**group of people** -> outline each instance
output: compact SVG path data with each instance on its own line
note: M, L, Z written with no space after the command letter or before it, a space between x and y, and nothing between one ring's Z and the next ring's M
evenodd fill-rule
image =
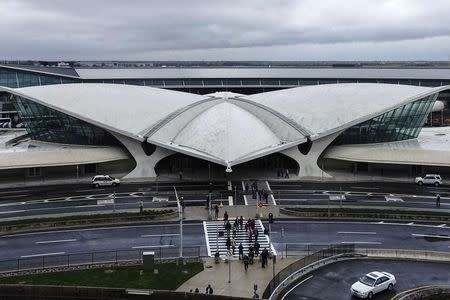
M264 189L258 189L257 183L255 182L254 181L251 185L251 187L249 187L248 182L245 186L245 190L246 194L249 194L251 191L252 197L252 199L258 199L259 202L264 201L265 201L266 204L268 204L268 199L269 193Z
M279 168L278 170L277 168L277 177L285 178L289 178L289 169L286 168L284 171L283 168Z
M207 287L206 286L206 290L205 294L209 294L209 295L213 294L213 289L209 283ZM191 288L190 293L200 293L199 289L197 288L193 291Z
M260 246L259 244L256 240L255 243L250 245L248 250L248 254L244 254L244 249L242 243L240 243L239 248L239 260L242 260L244 264L244 268L246 272L248 269L249 264L253 264L254 263L254 259L255 257L259 257L263 268L268 264L268 259L270 255L269 251L265 248L260 252Z

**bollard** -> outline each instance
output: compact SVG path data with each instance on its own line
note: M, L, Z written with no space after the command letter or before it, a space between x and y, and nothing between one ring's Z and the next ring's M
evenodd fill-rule
M155 252L153 251L146 251L144 252L143 253L143 266L144 272L153 272L154 268L154 262Z

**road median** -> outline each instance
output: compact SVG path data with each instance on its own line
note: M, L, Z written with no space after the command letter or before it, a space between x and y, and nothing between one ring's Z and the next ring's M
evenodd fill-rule
M153 210L146 210L142 213L126 212L102 214L84 215L76 215L53 217L46 217L0 222L0 235L23 232L27 232L47 230L52 230L66 228L81 228L113 225L130 224L141 224L155 221L177 219L178 213L171 209L155 209Z

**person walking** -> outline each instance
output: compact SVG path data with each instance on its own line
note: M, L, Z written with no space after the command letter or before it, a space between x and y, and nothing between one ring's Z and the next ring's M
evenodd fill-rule
M236 243L235 239L233 238L232 237L231 242L232 253L233 257L235 255Z
M285 178L289 178L289 169L286 168L285 174Z
M440 197L441 199L440 194L437 194L436 197L436 207L438 207L439 209L440 205Z
M249 249L249 254L250 264L253 264L254 262L254 255L255 255L253 246L251 243Z
M255 241L254 246L255 256L259 256L260 252L259 254L260 246L259 242Z
M259 233L257 229L255 229L254 232L254 237L256 243L258 240Z
M243 260L244 264L244 268L246 272L248 269L249 262L249 258L248 255L244 255Z
M243 250L243 246L241 242L238 247L239 259L239 260L243 259L244 254Z
M143 200L141 199L139 202L139 206L140 214L143 214L144 204Z
M230 250L231 246L231 241L230 236L228 236L226 242L226 247L228 251Z
M240 216L239 221L240 230L244 229L243 228L243 216Z
M213 290L210 284L208 284L208 286L206 288L206 294L212 295L213 294Z
M217 204L214 206L215 218L217 221L219 214L219 208Z
M232 227L230 222L228 221L226 221L225 225L225 229L227 232L228 238L230 235L231 227Z
M224 222L228 221L228 218L229 216L226 210L224 213Z

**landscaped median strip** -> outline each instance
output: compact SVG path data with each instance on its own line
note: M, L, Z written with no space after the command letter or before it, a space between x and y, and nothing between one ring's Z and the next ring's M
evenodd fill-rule
M146 210L143 214L135 213L119 213L105 214L83 215L74 215L58 217L39 218L0 222L0 235L8 233L37 231L48 229L56 230L60 228L81 227L88 227L101 225L120 224L137 224L154 220L163 220L177 217L177 213L171 209L167 209L165 210ZM63 240L61 241L48 241L38 242L42 244L56 242L68 242L68 240Z

